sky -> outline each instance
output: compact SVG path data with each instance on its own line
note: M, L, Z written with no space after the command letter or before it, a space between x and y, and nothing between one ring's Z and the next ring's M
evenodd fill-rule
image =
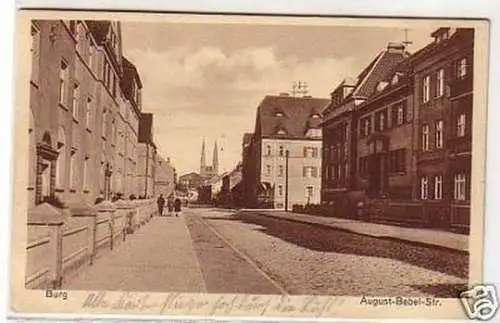
M241 159L242 137L245 132L254 132L257 106L266 95L277 95L282 92L290 92L294 81L307 81L310 96L328 98L330 93L345 77L356 77L388 43L405 40L405 29L372 27L318 26L235 24L207 24L152 22L122 22L123 53L138 69L143 85L142 95L144 112L152 112L154 116L153 136L160 154L165 158L169 157L180 175L193 171L199 171L202 140L206 140L207 160L211 164L214 141L218 140L220 171L231 171ZM408 29L407 36L413 43L407 49L413 53L431 41L430 34L433 28Z

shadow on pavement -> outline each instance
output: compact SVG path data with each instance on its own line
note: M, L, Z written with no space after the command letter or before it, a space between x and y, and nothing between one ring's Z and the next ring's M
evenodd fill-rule
M469 256L465 254L442 249L416 245L402 241L381 239L357 234L334 228L325 228L314 225L278 219L250 213L241 212L227 217L204 217L205 220L218 221L235 221L260 226L257 230L292 244L312 250L317 251L385 258L401 261L412 265L466 279L468 275L468 268Z

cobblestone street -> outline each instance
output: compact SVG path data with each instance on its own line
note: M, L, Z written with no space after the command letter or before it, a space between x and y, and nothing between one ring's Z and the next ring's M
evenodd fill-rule
M417 245L400 241L375 238L335 229L318 227L303 223L293 222L248 212L236 212L211 209L186 209L181 217L158 217L141 229L138 235L120 245L115 253L101 259L76 278L66 283L66 288L84 289L103 288L110 290L151 290L167 292L172 291L223 293L343 295L356 296L424 296L455 297L467 281L468 255L463 252Z

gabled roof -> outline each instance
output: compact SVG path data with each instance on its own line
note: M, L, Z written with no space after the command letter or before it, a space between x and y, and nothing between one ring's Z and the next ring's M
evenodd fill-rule
M256 133L258 133L262 136L270 137L301 138L306 138L305 134L308 129L308 122L311 116L315 114L321 115L323 110L329 102L329 100L320 98L304 97L276 96L266 96L259 105L257 115ZM276 116L274 112L278 110L283 111L283 116ZM281 130L285 131L285 134L278 135L277 132Z
M383 97L397 89L401 88L409 84L411 80L411 67L409 58L406 58L399 63L386 73L385 77L380 80L377 84L380 82L386 82L387 85L380 91L375 90L373 94L368 98L368 100L362 103L359 108L361 108L370 104L382 97ZM394 84L392 82L393 77L396 73L398 74L398 82ZM408 90L411 91L411 89Z
M362 72L358 78L359 81L355 89L352 94L353 97L366 98L373 94L379 81L384 79L390 71L405 58L405 54L397 52L392 52L388 50L385 50L377 56L367 68Z

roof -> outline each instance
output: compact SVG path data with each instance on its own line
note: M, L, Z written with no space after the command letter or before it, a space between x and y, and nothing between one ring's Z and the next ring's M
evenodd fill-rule
M363 72L359 75L358 80L360 80L352 94L353 97L359 97L366 98L373 94L379 81L384 79L390 71L406 57L402 52L393 52L389 50L385 50L377 56Z
M438 52L442 53L442 50L450 46L450 42L451 43L459 44L463 46L470 46L470 43L474 41L474 28L457 28L455 33L445 40L443 40L438 43L434 41L430 43L426 46L422 48L412 55L411 58L412 64L421 60L425 60L428 56ZM447 28L440 28L434 32L433 32L431 36L442 31L442 30Z
M140 114L140 109L139 102L137 102L134 93L134 80L137 85L139 89L142 88L142 83L139 76L138 72L135 66L128 60L124 57L122 57L123 67L123 74L120 80L120 86L124 95L127 100L131 102L136 114Z
M260 136L272 137L297 138L305 138L306 131L308 130L308 123L313 115L318 115L320 120L322 112L329 102L329 99L306 97L274 96L266 96L262 101L258 108L256 129ZM278 130L284 130L286 133L278 135ZM283 116L276 116L278 112Z
M86 23L88 27L94 38L98 44L102 44L105 40L109 29L111 24L111 22L106 20L86 20Z
M201 175L199 175L199 174L195 172L190 172L192 173L185 174L180 176L179 179L179 180L190 179L202 179Z
M248 145L251 141L253 136L253 133L245 133L243 136L243 144L244 146Z
M386 74L377 84L381 82L386 82L387 85L380 91L375 90L368 100L362 103L359 108L361 109L362 107L367 106L397 89L401 88L409 84L411 77L411 67L409 58L406 58L399 63L390 70ZM392 81L395 74L398 74L398 82L393 84ZM408 90L411 91L411 89Z

